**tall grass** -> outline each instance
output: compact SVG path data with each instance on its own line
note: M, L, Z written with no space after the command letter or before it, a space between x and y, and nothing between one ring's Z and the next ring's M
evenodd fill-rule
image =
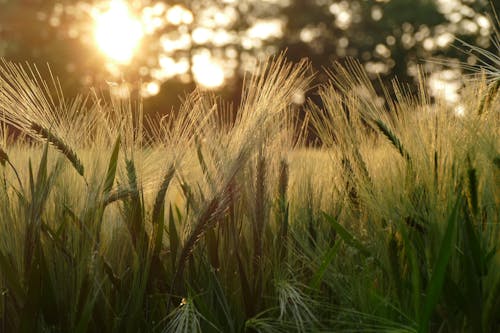
M0 331L9 332L266 332L375 331L428 332L490 332L500 330L500 258L498 253L500 207L499 166L500 157L498 80L475 79L464 88L462 104L466 112L459 117L446 104L432 103L424 87L416 97L396 83L379 97L363 69L355 60L329 69L330 82L319 88L322 105L309 104L306 119L301 121L292 102L295 93L309 89L312 77L308 62L292 64L279 57L262 64L244 83L241 104L233 110L211 93L196 91L187 97L180 110L168 117L144 119L141 103L96 93L70 101L64 99L56 79L50 88L34 68L3 61L0 67L0 109L2 122L18 129L22 135L14 141L1 126L0 169ZM323 143L320 148L307 148L301 138L308 125Z

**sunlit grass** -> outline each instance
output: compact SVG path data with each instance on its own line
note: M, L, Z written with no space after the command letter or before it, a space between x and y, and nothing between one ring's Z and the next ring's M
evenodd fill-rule
M343 66L336 64L327 72L331 81L317 89L323 104L308 103L305 121L294 118L292 102L296 91L308 91L312 79L307 61L292 65L279 56L262 65L244 83L241 106L233 110L212 94L198 90L186 97L181 109L164 118L144 118L140 102L92 93L73 101L65 100L56 80L46 84L34 67L18 66L4 60L0 66L0 114L2 121L21 132L14 140L3 125L0 131L0 331L142 332L316 332L320 331L487 332L499 330L500 286L499 228L500 196L499 179L500 158L498 81L478 77L462 91L463 116L458 117L449 105L431 102L423 82L416 97L397 85L379 97L363 68L354 60ZM309 127L322 142L318 148L307 147L300 133Z

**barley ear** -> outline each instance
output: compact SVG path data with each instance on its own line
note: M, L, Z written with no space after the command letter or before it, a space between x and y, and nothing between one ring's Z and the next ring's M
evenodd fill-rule
M489 109L491 105L495 100L500 89L500 79L497 80L491 84L487 91L487 93L481 100L477 112L479 116Z
M82 176L84 175L84 167L81 161L73 150L60 138L53 134L47 129L33 122L31 124L31 129L38 135L49 142L67 158L73 166L78 173Z
M376 118L375 123L378 128L391 143L398 151L402 157L410 163L411 163L411 159L410 155L394 132L392 132L388 126L381 120Z

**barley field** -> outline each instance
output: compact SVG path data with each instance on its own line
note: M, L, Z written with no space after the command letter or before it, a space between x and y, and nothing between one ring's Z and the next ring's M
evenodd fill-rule
M65 99L57 79L41 77L34 66L0 62L0 332L496 332L500 331L500 139L499 57L484 53L492 65L468 80L461 92L460 114L448 104L430 99L422 76L419 93L411 93L398 83L378 94L361 66L355 60L326 69L331 82L316 88L323 104L307 103L305 117L299 118L292 102L295 92L311 89L312 73L306 60L295 65L278 56L261 65L244 83L241 105L233 108L209 92L198 90L186 97L182 108L163 118L144 117L140 100L116 98L104 91L94 91L71 100ZM320 145L306 146L305 134L312 131L319 139Z

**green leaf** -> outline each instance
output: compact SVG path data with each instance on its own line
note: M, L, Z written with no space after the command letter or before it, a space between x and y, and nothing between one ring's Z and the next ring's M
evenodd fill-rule
M36 182L37 186L44 186L42 185L46 183L47 178L47 174L48 154L48 143L45 143L43 153L40 161L37 176L37 180Z
M7 289L12 292L12 294L18 302L24 302L25 293L22 287L21 282L21 278L14 265L10 261L7 256L5 256L0 250L0 269L2 273L2 276L6 285Z
M411 282L412 294L413 308L415 312L417 322L420 320L421 312L422 295L421 291L422 287L422 280L420 271L419 266L419 262L417 254L419 253L415 248L415 244L411 242L408 233L408 228L400 228L403 241L404 245L404 249L410 262L411 272Z
M498 324L498 316L500 305L500 273L497 272L496 276L490 284L489 291L486 296L483 309L482 316L482 324L485 331L490 331L487 329L493 327Z
M404 276L402 272L401 261L401 251L398 240L394 232L391 232L389 240L387 246L387 250L390 270L392 281L394 284L400 303L403 299L403 282Z
M216 297L217 306L216 308L218 312L219 308L223 313L226 325L223 327L227 327L226 332L237 332L235 328L234 317L232 314L232 309L229 302L224 290L215 271L212 269L210 269L209 272L212 281L213 281L211 290L212 289Z
M363 256L373 258L377 265L385 271L384 267L380 261L372 256L372 252L365 246L345 228L339 223L330 215L324 212L321 212L326 219L331 225L337 233L344 241L348 245L358 250Z
M458 212L462 197L460 195L456 201L455 205L448 219L446 229L441 244L438 255L427 290L425 302L422 309L422 315L419 322L418 329L418 333L423 333L428 332L430 324L430 320L433 312L438 302L441 295L445 278L447 268L454 246L455 227L458 216Z
M79 314L80 314L79 319L75 326L74 333L85 333L89 331L89 324L91 320L93 311L97 300L99 295L99 291L105 281L103 280L94 292L91 298L89 300L88 293L82 310Z
M73 262L74 259L72 254L68 250L65 246L63 241L58 233L54 232L46 223L42 222L41 225L41 230L46 236L54 245L57 248L70 260Z
M238 274L240 278L240 283L244 302L245 310L247 317L255 316L255 298L260 296L253 293L252 289L242 261L240 257L240 250L237 246L235 249L235 256L237 260L238 268Z
M312 279L310 284L310 288L314 290L319 290L320 285L327 270L329 266L335 257L340 247L341 242L337 241L324 255L320 266L314 275Z
M483 258L483 252L481 245L481 243L471 219L471 215L465 214L464 222L463 227L465 246L464 250L464 254L471 262L471 268L474 269L468 273L475 275L479 278L486 274L486 253Z
M208 174L208 167L203 156L202 148L201 143L199 139L198 135L195 135L194 140L195 138L195 142L198 160L204 174Z
M58 310L57 303L57 294L58 290L55 285L55 281L51 279L51 275L49 269L47 260L43 251L40 246L39 257L40 268L41 282L40 281L41 289L41 310L43 314L45 322L52 326L58 325L60 320L61 314Z
M173 214L172 207L170 204L169 209L169 243L170 249L172 256L172 266L173 270L175 270L175 266L177 254L180 245L180 241L177 232L175 224L174 216Z
M213 268L218 269L220 265L218 253L218 245L219 241L214 229L211 229L206 232L205 237L205 241L207 248L207 252L208 258L210 263Z
M103 193L104 197L107 197L111 191L114 181L116 174L117 167L118 163L118 157L120 145L120 136L119 136L116 141L114 146L110 160L108 164L108 167L103 187Z
M41 270L42 268L42 264L40 258L41 249L38 243L34 250L33 257L29 274L25 280L27 291L25 302L21 311L20 323L21 322L20 332L25 333L37 332L39 329L38 325L41 314L42 308L41 304L42 290L45 286L43 284L43 278Z
M163 235L165 223L164 212L164 206L162 206L154 224L153 225L153 242L154 240L153 256L159 256L159 255L163 241Z
M216 186L214 181L210 173L210 171L204 157L201 143L199 138L196 134L195 137L195 142L198 161L202 170L204 176L207 182L211 187L214 190Z
M478 196L478 184L477 173L476 169L472 167L472 163L469 158L467 158L469 166L467 171L468 181L468 196L469 206L474 216L475 216L479 213Z
M123 206L125 214L125 221L129 231L131 239L137 254L143 254L144 247L149 244L149 238L144 225L144 214L143 199L138 189L136 169L132 159L127 159L126 162L127 178L128 176L129 186L131 195L125 202L124 206Z
M482 333L482 325L481 316L483 304L483 299L482 276L485 275L486 269L480 242L471 219L472 217L466 211L464 219L463 226L464 245L462 258L463 260L464 284L463 288L467 301L460 305L467 316L470 328L475 332Z

